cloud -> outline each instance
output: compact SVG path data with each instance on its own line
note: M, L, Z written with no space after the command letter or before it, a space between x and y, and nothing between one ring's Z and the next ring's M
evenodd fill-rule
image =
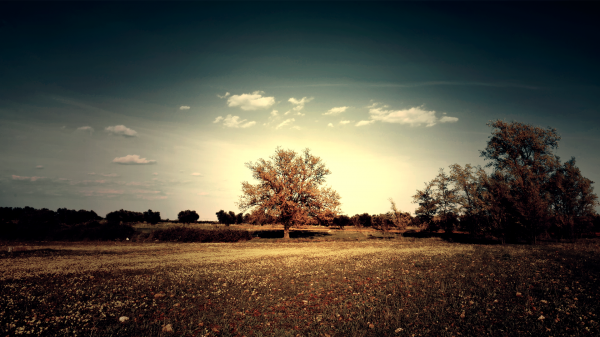
M256 91L251 94L233 95L228 99L228 107L239 107L243 110L256 110L260 108L267 108L271 106L275 103L274 97L263 97L264 92L260 91Z
M322 114L324 115L337 115L342 113L346 111L349 107L348 106L344 106L342 107L335 107L329 110L325 113Z
M398 110L383 110L389 106L385 105L378 108L378 103L373 103L369 108L370 117L372 121L380 121L388 123L407 124L411 126L419 126L425 124L427 128L433 126L439 122L443 123L454 122L458 121L458 118L445 116L440 119L436 118L436 112L423 109L423 106L408 108L410 109Z
M115 173L110 173L108 174L100 174L101 176L108 177L116 177L119 175Z
M197 194L197 195L204 196L209 195L209 193L207 192L200 192L198 193Z
M156 172L151 173L156 176L159 174Z
M226 92L226 94L222 96L217 94L218 97L222 99L223 98L225 98L229 96L231 94L228 92Z
M358 127L371 124L372 123L374 123L374 120L369 121L364 120L360 121L356 124L354 125Z
M81 132L92 134L94 131L94 129L92 127L88 126L77 127L76 131Z
M138 155L126 155L128 156L121 157L117 157L111 162L123 165L141 165L156 164L156 160L149 160L145 158L140 158L140 156Z
M138 198L145 200L164 200L168 198L168 196L164 196L150 195L137 195Z
M300 130L301 130L301 127L299 126L294 126L292 127L291 128L291 129Z
M342 125L348 124L351 122L348 120L343 120L338 123Z
M255 121L245 122L248 120L246 119L240 121L238 116L227 115L227 117L223 118L221 116L217 117L213 123L216 123L222 120L223 120L223 125L227 127L236 128L246 128L255 125L256 123Z
M118 125L114 126L110 126L105 128L105 131L109 133L109 134L118 135L126 137L135 137L137 136L137 132L123 125Z
M190 106L180 106L179 110L189 110L190 108Z
M331 123L327 123L329 124L326 126L330 127L334 127L335 126Z
M42 169L45 167L42 165L38 165L34 168L38 169Z
M454 117L443 116L439 121L442 123L453 123L458 121L458 118Z
M36 176L28 177L24 176L12 175L12 179L18 181L27 181L34 182L45 178Z
M194 176L203 176L201 173L195 172L190 175Z
M282 122L278 125L277 125L276 129L278 129L285 126L290 124L294 122L296 120L293 118L289 119L288 119Z
M297 105L291 110L296 111L297 115L304 116L304 114L299 112L304 108L304 104L309 102L313 100L315 98L311 97L312 98L303 97L302 99L298 100L292 97L288 101L295 105ZM285 113L287 114L286 115L290 113L290 111L289 111Z
M278 116L278 110L272 110L270 114L272 115L270 116Z

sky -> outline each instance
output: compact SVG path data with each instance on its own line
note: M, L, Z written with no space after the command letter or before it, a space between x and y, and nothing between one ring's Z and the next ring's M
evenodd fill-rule
M413 194L436 176L439 169L454 164L486 165L479 151L485 148L492 129L485 124L498 119L555 128L562 137L557 153L563 162L575 156L584 177L600 183L600 45L597 9L592 3L555 3L335 2L31 3L1 2L0 11L0 207L92 209L102 216L114 210L160 211L162 218L176 219L179 210L197 210L201 220L215 220L218 210L236 211L243 181L256 183L245 164L273 156L278 146L300 152L306 148L321 159L331 172L325 183L341 194L341 212L351 216L358 213L380 214L389 211L391 197L402 211L414 212Z

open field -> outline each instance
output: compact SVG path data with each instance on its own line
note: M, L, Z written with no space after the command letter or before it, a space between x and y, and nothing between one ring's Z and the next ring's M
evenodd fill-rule
M9 254L3 246L0 255L0 335L129 336L429 336L599 335L598 315L600 242L594 240L576 244L512 245L480 245L448 243L437 238L429 239L352 240L320 241L299 239L288 242L260 239L242 243L137 243L127 242L47 243L20 248Z

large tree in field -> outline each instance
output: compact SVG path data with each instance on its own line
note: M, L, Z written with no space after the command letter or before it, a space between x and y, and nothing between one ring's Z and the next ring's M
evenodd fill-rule
M319 157L312 156L309 149L305 149L303 153L299 154L292 150L284 150L278 147L275 154L268 160L260 159L254 164L250 162L245 165L252 171L253 177L260 182L254 186L246 181L242 183L242 193L237 206L243 211L250 209L265 214L278 220L284 227L284 238L289 240L289 230L292 226L313 221L327 213L332 212L334 216L338 213L340 195L330 187L320 187L325 181L325 176L331 174Z
M519 216L519 220L526 230L526 237L534 244L537 236L542 232L549 217L549 204L551 200L548 185L552 174L558 167L558 159L552 151L558 147L558 142L561 138L553 127L546 129L516 122L509 123L498 120L486 124L493 128L492 134L485 150L481 151L481 156L490 161L486 166L491 167L505 175L508 179L511 196Z
M435 183L433 182L426 183L424 190L417 190L417 193L413 197L413 203L417 203L419 206L415 212L416 216L422 224L424 224L427 228L431 228L431 222L434 216L437 214L439 206L439 201L435 198L435 194L434 187Z

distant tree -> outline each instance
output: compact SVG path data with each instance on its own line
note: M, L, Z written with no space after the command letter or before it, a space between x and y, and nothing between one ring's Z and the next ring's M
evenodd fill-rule
M551 175L559 166L558 158L553 154L552 150L558 148L558 142L561 138L553 127L545 129L517 122L508 123L498 120L486 124L494 129L485 149L479 154L486 160L492 161L485 166L491 167L505 175L510 186L510 192L519 217L519 222L523 225L525 230L524 235L530 242L535 243L538 235L544 230L549 218L549 206L551 197L549 191L549 182Z
M149 209L148 211L143 213L144 221L146 221L146 222L154 225L161 221L160 212L153 212L153 211Z
M243 216L243 223L251 223L251 217L249 213L245 213Z
M225 212L224 210L220 210L220 211L216 213L218 220L218 222L224 224L228 226L236 222L236 217L235 213L231 211L229 212Z
M243 213L242 214L241 212L237 214L235 220L236 218L235 223L238 224L242 224L244 222Z
M358 216L358 221L362 227L371 227L372 225L372 217L368 213L364 213Z
M65 209L67 208L59 208L56 212L56 217L59 223L70 225L86 223L87 222L100 220L101 218L94 211L78 210L80 211Z
M236 218L237 220L235 212L231 211L228 212L229 218L229 224L235 224L236 222Z
M128 224L138 222L144 222L144 217L143 213L124 210L122 209L120 210L111 212L106 215L106 219L109 223L116 224Z
M391 204L391 218L393 222L394 227L395 227L401 230L406 228L409 224L412 219L412 218L409 213L404 213L402 212L397 208L395 203L392 198L388 198Z
M474 235L478 235L482 233L482 227L479 225L484 221L485 213L485 204L483 198L483 187L481 177L486 175L485 171L480 167L474 167L467 163L464 168L457 164L450 165L450 177L455 186L457 199L457 212L459 215L461 229L465 230Z
M342 230L351 223L350 217L349 217L346 215L339 215L335 217L333 221L334 226L336 226L340 229Z
M256 164L249 163L245 164L253 172L253 177L260 182L256 185L252 185L247 182L242 183L242 195L237 206L243 211L256 208L260 209L262 213L274 218L284 226L284 238L289 240L289 230L291 226L305 223L311 218L317 217L328 210L337 215L339 204L339 194L330 188L319 186L325 182L325 178L330 172L321 161L321 159L310 154L309 148L305 150L303 154L299 156L295 151L277 148L275 155L271 157L272 161L259 160Z
M358 214L356 214L350 218L350 225L357 227L361 227L362 226L360 220L359 221L360 215Z
M390 228L394 227L394 222L393 218L394 216L391 211L390 213L386 213L372 216L372 226L375 228L380 230L384 232L389 232Z
M327 227L331 226L336 215L333 211L329 210L325 210L324 212L319 213L316 217L317 223L319 226L323 226Z
M435 215L437 214L439 206L439 201L435 198L436 196L434 191L435 181L430 182L425 184L425 188L422 190L417 190L417 193L413 197L413 202L418 204L419 206L415 212L420 221L420 223L430 230L432 229L432 221Z
M436 188L434 193L434 197L438 202L439 226L444 229L446 233L451 233L454 229L454 227L457 223L457 219L456 214L459 197L457 194L457 188L455 188L451 178L445 173L443 168L440 168L438 176L433 181Z
M186 210L178 213L178 221L182 223L194 223L199 219L199 215L193 210Z

